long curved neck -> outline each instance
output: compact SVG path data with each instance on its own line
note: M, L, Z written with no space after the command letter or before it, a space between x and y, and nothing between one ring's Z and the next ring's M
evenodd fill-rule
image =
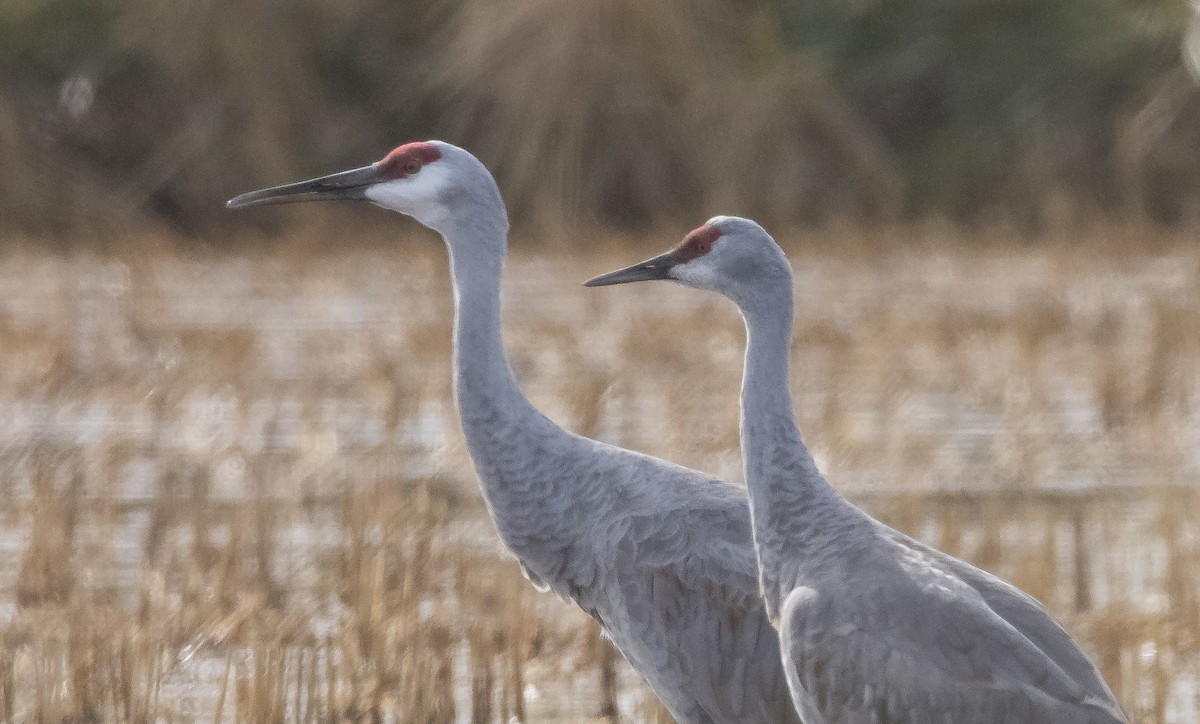
M533 409L518 387L503 346L501 319L500 287L504 256L505 224L491 226L455 227L447 232L455 308L453 339L453 361L456 401L461 413L472 411L484 400L492 402L506 411L526 413ZM486 241L471 238L490 235ZM474 417L464 414L464 423Z
M484 437L494 437L496 422L522 430L544 432L559 429L532 406L517 383L504 348L502 335L500 285L506 247L507 222L502 216L492 220L482 219L455 225L443 231L449 249L455 306L453 343L454 393L466 436L474 454L489 451L482 443Z
M455 399L465 437L490 511L502 537L532 575L544 574L552 564L538 559L553 552L553 541L566 546L571 521L546 515L546 510L565 506L574 494L568 487L573 478L561 475L562 462L572 451L574 438L535 409L519 388L504 350L501 328L500 282L506 247L507 223L502 214L492 220L481 214L470 221L458 222L441 230L449 248L455 305L453 360Z
M821 476L797 429L789 387L789 362L792 327L792 297L789 279L785 289L764 299L740 304L748 333L741 402L741 441L761 575L769 611L779 611L780 583L789 584L788 562L815 554L830 523L843 519L846 505Z

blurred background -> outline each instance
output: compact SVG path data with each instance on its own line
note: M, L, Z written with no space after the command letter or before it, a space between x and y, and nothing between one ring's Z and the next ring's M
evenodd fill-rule
M518 221L570 221L637 229L659 222L686 225L718 207L780 225L946 218L965 224L1005 222L1033 232L1105 217L1185 226L1198 220L1200 93L1189 76L1181 47L1192 10L1184 0L974 0L968 3L931 0L792 2L782 0L518 1L467 0L331 2L201 1L165 5L147 0L13 0L0 6L0 224L6 229L56 233L81 228L113 229L148 220L190 236L221 237L263 219L225 213L217 201L243 189L371 161L403 140L439 138L469 147L493 170Z
M578 282L661 250L716 213L754 216L773 232L792 259L798 287L792 387L805 439L835 486L888 523L1010 579L1043 601L1093 654L1136 723L1200 723L1200 85L1200 22L1185 0L829 0L443 0L289 1L3 0L0 16L0 722L671 721L583 613L533 589L501 547L483 507L449 395L451 297L442 245L415 223L362 204L225 211L224 200L240 192L366 164L408 139L441 138L473 150L495 174L515 222L504 296L506 340L518 376L534 403L567 428L743 482L736 425L742 322L722 300L667 284L587 291Z

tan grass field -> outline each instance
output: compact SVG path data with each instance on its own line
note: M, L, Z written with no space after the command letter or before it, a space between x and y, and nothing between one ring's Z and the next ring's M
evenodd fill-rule
M338 234L331 225L289 245L238 254L133 242L107 252L55 252L27 243L0 252L0 722L582 721L669 721L580 611L532 588L501 549L484 511L452 408L449 381L450 296L443 251L427 234L334 252L320 245ZM793 387L804 436L835 487L899 528L1008 578L1044 601L1088 647L1138 723L1200 722L1200 244L1135 230L1103 231L1088 238L1035 245L922 230L786 238L798 284ZM666 283L591 291L579 282L673 243L672 234L636 242L597 236L592 253L515 245L504 288L507 341L518 376L537 405L570 429L741 481L736 421L743 332L732 304Z

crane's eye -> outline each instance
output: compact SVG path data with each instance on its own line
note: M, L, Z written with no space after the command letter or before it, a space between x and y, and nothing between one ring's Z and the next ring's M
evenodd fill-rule
M410 159L404 162L403 169L404 175L411 175L416 173L421 170L421 165L419 161L415 159Z

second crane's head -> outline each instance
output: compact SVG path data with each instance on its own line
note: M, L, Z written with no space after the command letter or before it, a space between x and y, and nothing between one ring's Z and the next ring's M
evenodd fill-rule
M602 286L652 280L673 280L690 287L720 292L742 306L764 299L778 299L777 295L785 289L790 297L791 271L786 256L770 235L757 222L739 217L717 216L686 235L679 245L665 253L637 264L586 281L585 286Z
M410 143L397 147L381 159L370 165L296 183L268 188L239 195L226 203L229 208L274 204L335 200L367 201L412 217L421 223L444 234L465 222L507 224L504 206L493 178L481 162L467 151L451 144L436 140Z

